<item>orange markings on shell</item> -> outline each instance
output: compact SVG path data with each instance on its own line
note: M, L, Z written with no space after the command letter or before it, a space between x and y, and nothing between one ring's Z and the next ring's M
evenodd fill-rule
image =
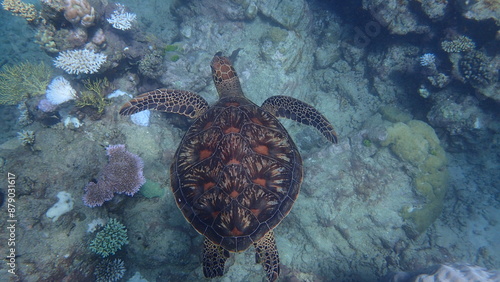
M208 122L204 125L203 130L205 130L211 127L213 123L214 122Z
M203 160L211 156L212 152L212 151L205 149L204 149L200 151L199 155L199 159L202 160Z
M240 193L234 190L228 195L232 198L234 198L238 197L238 196Z
M215 183L213 182L207 182L203 184L203 188L205 192L206 191L210 189L215 186Z
M260 215L261 210L259 209L250 209L250 210L255 217L258 217L259 213Z
M256 152L263 155L269 155L269 147L264 145L259 145L253 148L255 152Z
M228 163L227 164L227 165L236 164L240 164L240 161L236 160L238 159L233 158L231 159L230 159Z
M224 130L225 135L226 134L231 133L239 133L240 131L240 129L232 126Z
M230 234L233 236L240 236L244 234L244 233L239 230L239 229L235 227L231 230Z
M252 122L259 125L263 125L264 124L260 121L261 120L255 117L252 117L251 120Z
M251 180L256 184L261 185L259 186L265 187L266 185L266 180L262 178L256 178Z

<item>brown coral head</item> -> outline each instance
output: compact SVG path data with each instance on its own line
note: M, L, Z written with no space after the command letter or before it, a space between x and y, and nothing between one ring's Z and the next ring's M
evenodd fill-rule
M89 3L87 0L66 0L65 2L66 4L64 10L64 17L70 22L75 25L80 25L84 27L88 27L93 25L95 18L95 11L93 7Z

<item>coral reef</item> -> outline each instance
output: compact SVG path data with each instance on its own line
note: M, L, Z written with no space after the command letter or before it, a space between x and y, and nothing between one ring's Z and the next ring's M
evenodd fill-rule
M90 249L95 253L102 256L104 258L110 255L114 255L124 245L128 244L128 238L127 231L126 227L117 220L115 218L111 218L101 231L98 232L95 237L90 243Z
M453 40L446 40L441 42L441 47L445 52L452 53L465 52L473 50L476 47L474 42L468 37L464 36L459 36L459 37Z
M2 3L3 8L8 11L17 16L19 16L25 19L29 22L32 22L36 20L38 16L38 13L33 4L31 4L25 3L19 0L4 0Z
M127 30L131 28L132 27L132 23L136 20L136 14L127 12L125 12L125 6L119 3L116 3L116 8L111 15L107 20L115 29L123 30Z
M410 9L411 1L405 0L400 1L368 0L363 0L362 2L363 8L370 11L373 16L377 20L379 25L386 27L392 33L402 35L413 32L416 33L423 33L429 31L429 27L419 21L417 15L413 14Z
M124 263L121 259L112 259L108 258L103 260L95 267L94 274L97 282L112 282L119 281L123 276L126 270Z
M22 130L22 131L17 133L18 139L22 144L24 146L33 146L35 142L35 135L33 131L29 130Z
M62 69L70 74L78 74L82 73L87 74L92 74L98 72L101 66L106 60L107 56L103 54L94 52L95 51L85 49L83 50L69 50L61 52L59 54L54 61L55 66Z
M441 91L436 93L434 99L440 102L434 104L427 115L427 118L432 126L440 129L446 136L448 146L447 151L454 151L465 152L471 150L483 150L484 144L492 143L489 131L496 131L494 121L495 117L490 114L486 114L479 106L479 102L476 97L466 96L456 101L450 98L446 91Z
M491 60L482 52L478 51L472 51L465 54L459 62L459 71L466 81L470 83L474 86L486 86L492 82L494 78L493 74L492 65L490 65Z
M419 58L420 65L423 66L430 67L434 67L435 69L435 61L436 59L434 54L430 53L427 53L423 55Z
M0 73L0 104L9 105L15 105L29 97L45 94L44 93L52 75L52 70L42 62L37 64L29 62L23 62L12 66L8 65L3 67Z
M100 171L97 183L89 182L85 188L85 194L83 197L84 204L90 207L101 206L104 202L112 199L115 193L124 193L132 197L146 181L143 175L143 160L136 155L125 150L125 145L109 145L106 149L109 160L108 164Z
M81 25L83 27L89 27L94 24L95 16L95 11L94 9L87 0L64 0L65 4L64 9L64 16L68 21L77 26Z
M158 79L164 72L163 62L164 56L159 50L154 50L149 52L144 56L142 60L139 61L138 68L139 72L143 75L150 78L154 79ZM175 45L168 45L164 50L166 54L166 52L172 52L178 49L177 48L169 47L168 46L177 46Z

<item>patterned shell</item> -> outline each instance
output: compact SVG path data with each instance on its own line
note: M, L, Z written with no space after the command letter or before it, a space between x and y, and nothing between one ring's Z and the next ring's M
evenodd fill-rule
M195 121L184 137L176 153L171 172L172 188L176 202L185 217L195 229L216 244L230 251L238 252L243 251L279 224L282 219L288 214L299 192L302 175L302 160L294 143L284 128L275 117L243 97L227 97L220 100Z

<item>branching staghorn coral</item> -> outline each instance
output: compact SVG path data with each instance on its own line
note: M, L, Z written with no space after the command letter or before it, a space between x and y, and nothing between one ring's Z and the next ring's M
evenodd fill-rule
M36 64L28 62L24 62L16 65L8 66L4 66L0 73L0 104L9 105L15 105L27 98L33 96L45 94L46 88L50 81L52 74L52 69L42 62Z

